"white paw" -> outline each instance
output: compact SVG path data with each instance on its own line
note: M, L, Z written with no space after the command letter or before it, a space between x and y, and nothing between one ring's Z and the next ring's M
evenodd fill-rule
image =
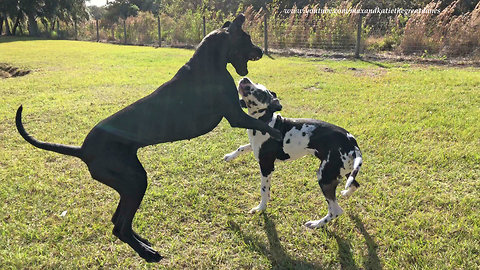
M255 214L256 212L260 212L265 210L266 209L266 205L258 205L257 207L253 208L248 212L251 214Z
M356 187L352 186L348 187L350 188L341 191L341 195L347 197L351 195L356 189Z
M317 220L309 221L306 223L305 224L306 227L312 229L314 229L325 226L326 225L326 221L325 223L324 219L320 219L322 220Z
M236 157L232 154L226 154L223 159L224 159L224 161L228 162L234 159Z

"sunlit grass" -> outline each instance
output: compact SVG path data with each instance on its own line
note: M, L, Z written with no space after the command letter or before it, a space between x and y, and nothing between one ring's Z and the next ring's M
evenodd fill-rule
M222 162L222 156L248 141L245 130L230 128L225 120L212 132L196 139L148 147L140 150L140 158L148 173L150 186L134 223L136 230L150 240L165 258L158 264L147 264L126 245L112 236L110 219L118 201L118 195L112 190L91 179L85 165L77 159L35 149L19 136L14 126L15 109L23 103L25 128L39 139L51 142L80 145L88 132L97 122L154 90L173 76L194 52L190 50L109 45L85 42L34 40L7 42L0 41L0 62L33 70L28 76L0 80L0 268L83 268L252 269L339 269L413 269L475 269L480 267L480 74L478 68L460 68L393 63L375 63L288 57L265 58L249 64L250 78L265 85L278 94L283 105L282 116L318 118L342 126L355 135L364 154L364 165L358 177L361 187L351 198L339 200L346 213L324 230L307 230L302 226L306 221L322 217L328 209L314 176L320 163L313 157L287 163L278 163L272 181L272 200L265 214L250 215L246 212L260 201L258 167L251 154L229 163Z

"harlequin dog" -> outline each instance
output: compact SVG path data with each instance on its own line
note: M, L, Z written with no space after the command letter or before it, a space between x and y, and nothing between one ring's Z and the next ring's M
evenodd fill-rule
M355 180L362 164L362 157L361 152L354 137L343 128L322 121L311 119L295 119L285 118L275 112L282 109L276 94L268 90L262 85L253 83L247 78L242 78L238 85L238 91L242 98L240 102L242 106L247 108L249 115L263 121L272 127L281 131L284 138L283 141L277 141L271 138L267 133L249 129L248 132L250 144L241 146L235 151L224 156L224 161L231 161L243 153L253 151L255 157L259 163L261 172L261 201L259 205L249 211L252 213L265 210L270 197L270 183L275 160L287 161L292 160L311 154L321 160L320 166L317 172L318 182L328 204L328 214L321 219L307 222L305 226L309 228L315 228L323 226L344 212L337 202L335 191L342 176L347 178L345 189L341 194L347 196L351 194L359 187L359 183Z

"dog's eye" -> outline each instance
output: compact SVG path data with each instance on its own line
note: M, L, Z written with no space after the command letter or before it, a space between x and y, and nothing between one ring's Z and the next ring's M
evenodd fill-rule
M250 86L246 86L245 89L245 90L250 91L251 89L251 87Z

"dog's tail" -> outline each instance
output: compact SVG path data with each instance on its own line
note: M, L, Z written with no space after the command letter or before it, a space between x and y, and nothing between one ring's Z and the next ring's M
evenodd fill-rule
M342 190L342 195L347 196L354 192L360 185L355 179L358 173L359 172L363 162L362 155L360 149L357 147L355 147L355 156L353 164L353 169L348 178L345 186L345 190L343 192Z
M42 142L37 140L27 133L23 126L21 118L22 114L23 107L21 106L17 109L16 118L16 125L17 129L22 137L28 142L34 146L42 149L55 152L66 155L77 157L82 159L82 152L80 147L57 144Z

